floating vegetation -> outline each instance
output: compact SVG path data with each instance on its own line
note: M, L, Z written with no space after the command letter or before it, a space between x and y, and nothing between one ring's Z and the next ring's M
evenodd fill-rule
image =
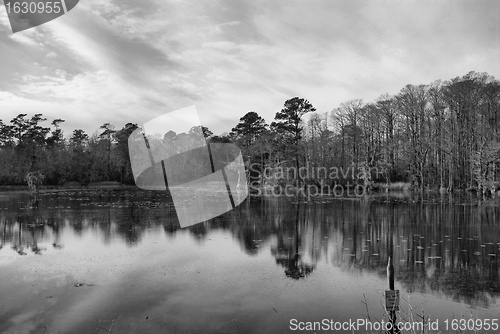
M95 284L81 283L76 283L75 282L74 287L78 287L87 286L91 287L95 286Z

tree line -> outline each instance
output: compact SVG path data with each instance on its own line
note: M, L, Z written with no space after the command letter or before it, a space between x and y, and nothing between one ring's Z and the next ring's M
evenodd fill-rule
M94 182L109 181L118 181L124 183L129 183L133 182L128 152L128 137L136 129L137 125L129 123L119 130L115 130L111 124L105 123L99 128L99 132L91 136L80 129L74 130L68 139L64 137L60 125L64 120L60 119L52 120L50 128L42 125L47 120L41 113L30 117L25 114L20 114L6 124L0 120L0 185L14 185L25 184L25 178L28 173L37 172L41 173L44 177L45 184L54 185L60 185L70 182L77 182L84 185Z
M416 189L436 188L449 191L456 189L474 189L484 192L498 189L500 162L500 82L486 73L471 72L463 76L445 81L437 81L424 85L407 85L394 95L384 94L374 101L366 103L359 99L347 101L331 111L319 113L306 98L295 97L285 101L283 108L277 112L273 121L269 124L254 110L244 115L229 133L215 135L205 126L201 130L209 143L233 142L241 148L250 179L265 184L264 171L277 167L342 169L357 168L364 171L363 182L406 182ZM20 114L8 123L0 122L0 184L24 184L24 179L28 172L38 171L44 175L46 183L56 185L74 181L83 184L103 181L134 182L129 160L128 137L139 126L129 123L118 131L109 123L102 124L97 133L90 136L80 129L75 130L68 138L64 138L60 125L65 120L55 119L47 127L43 125L46 120L41 113L30 117L26 114ZM295 182L300 184L326 182L345 182L348 176L333 180L324 175L307 174L305 178L297 176ZM170 132L162 139L166 142L171 142L182 135ZM373 173L374 168L385 173Z
M500 82L486 73L470 72L464 76L445 81L436 81L426 85L406 85L396 95L383 94L373 102L365 103L360 99L350 100L329 112L317 113L315 109L307 100L297 97L286 101L283 109L276 114L275 120L268 127L262 118L254 112L247 113L229 135L241 147L248 160L272 166L285 165L306 166L311 169L318 167L349 169L354 168L365 172L362 178L370 182L406 182L416 189L422 190L431 188L449 191L456 189L469 189L484 192L494 192L499 189L500 153ZM312 180L301 180L305 182L319 182L317 174ZM303 119L304 114L310 114L307 120Z

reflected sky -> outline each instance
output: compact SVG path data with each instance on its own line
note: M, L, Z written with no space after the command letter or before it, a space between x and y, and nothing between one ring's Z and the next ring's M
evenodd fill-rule
M171 204L158 193L125 189L119 191L100 191L45 193L36 201L24 194L0 193L0 332L41 333L46 327L50 333L94 333L97 327L109 328L118 333L135 333L141 331L151 333L263 333L290 332L289 321L294 318L303 321L320 321L325 318L341 321L366 317L365 297L371 318L383 319L382 295L387 288L386 269L390 241L394 244L393 254L396 276L396 289L401 290L401 318L410 318L410 304L415 314L425 313L443 320L473 314L481 318L498 316L500 238L499 209L492 206L463 205L435 200L423 204L401 201L394 202L323 199L317 202L297 205L282 199L246 201L236 209L210 221L183 229L179 227Z

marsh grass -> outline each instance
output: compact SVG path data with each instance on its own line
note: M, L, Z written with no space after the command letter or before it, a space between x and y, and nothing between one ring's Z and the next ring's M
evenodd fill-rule
M393 183L375 183L371 186L374 190L389 191L389 192L394 191L403 191L403 192L411 190L411 183L401 182L397 182Z
M430 324L435 322L437 318L433 318L431 314L427 314L423 308L420 308L421 304L413 306L411 302L411 296L408 295L406 298L402 297L400 303L400 310L396 312L396 323L400 323L415 324L405 329L399 330L394 330L394 332L388 332L384 330L376 331L366 331L360 330L356 333L379 334L383 333L408 334L423 334L427 333L438 334L479 334L498 333L498 331L489 330L489 331L473 329L457 330L446 329L445 326L444 320L440 320L438 328L430 328ZM365 305L366 315L366 319L371 322L381 322L382 319L386 322L390 320L390 316L389 312L385 310L385 305L381 299L380 304L384 311L381 320L371 315L370 312L365 294L363 294L363 300L360 302ZM468 315L462 313L459 317L454 315L449 319L449 323L454 320L460 320L465 319L466 321L473 320L479 320L478 316L473 314L472 310Z

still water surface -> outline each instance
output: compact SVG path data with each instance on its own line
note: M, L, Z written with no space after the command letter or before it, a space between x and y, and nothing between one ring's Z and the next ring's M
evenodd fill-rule
M442 320L457 318L500 318L500 220L500 207L440 197L419 202L383 197L361 200L322 199L316 202L295 204L285 199L273 198L246 201L235 210L208 222L180 230L172 207L158 194L125 189L118 191L72 191L45 193L35 202L28 194L0 192L0 333L106 333L102 328L111 329L115 333L290 333L290 319L301 321L344 321L370 318L374 321L386 319L383 294L387 287L386 268L391 246L396 276L396 286L402 297L398 320L417 320L421 314Z

